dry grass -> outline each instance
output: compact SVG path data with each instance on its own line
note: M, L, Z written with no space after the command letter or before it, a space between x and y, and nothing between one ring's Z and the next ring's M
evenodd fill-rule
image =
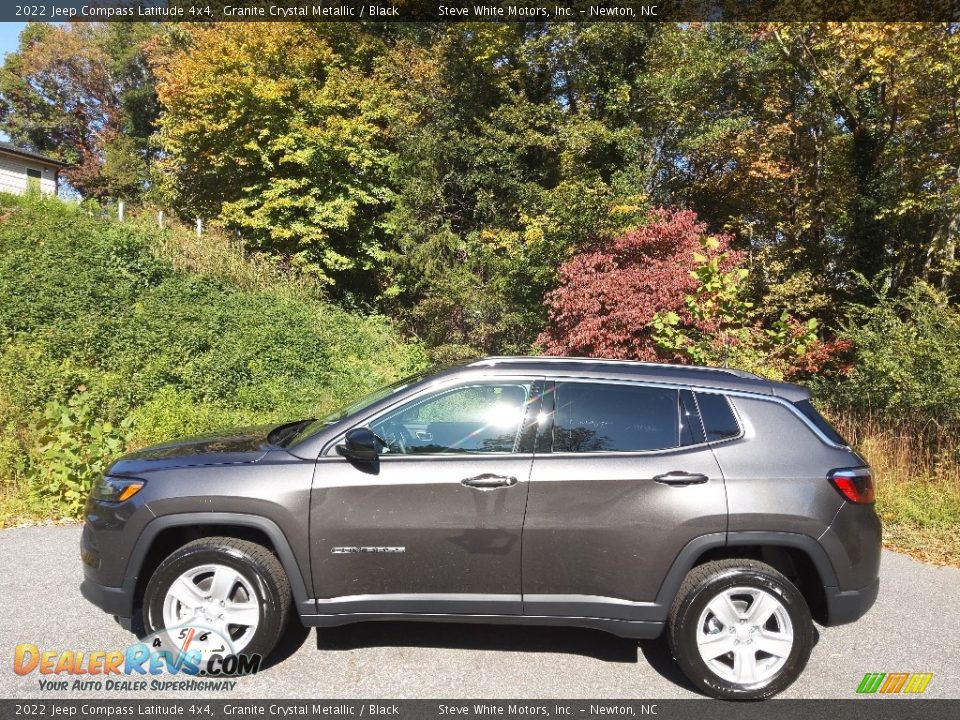
M924 423L908 418L895 425L871 418L834 415L832 419L843 436L865 456L875 471L877 486L877 508L884 525L884 543L891 548L906 552L928 562L960 566L960 430L944 428L929 422Z
M174 217L165 216L163 229L158 226L157 213L155 209L142 209L130 214L127 221L153 240L156 254L177 268L191 273L217 277L245 291L266 291L320 300L326 299L325 288L306 272L277 257L262 253L250 253L245 250L241 241L227 232L214 226L204 228L202 236L197 236L194 227L185 224Z

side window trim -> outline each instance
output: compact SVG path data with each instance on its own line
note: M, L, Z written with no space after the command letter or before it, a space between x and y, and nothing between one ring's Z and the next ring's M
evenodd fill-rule
M678 395L680 432L681 447L693 447L706 442L706 431L694 391L688 388L681 388ZM683 440L683 424L685 415L689 415L690 432L693 441L685 444Z

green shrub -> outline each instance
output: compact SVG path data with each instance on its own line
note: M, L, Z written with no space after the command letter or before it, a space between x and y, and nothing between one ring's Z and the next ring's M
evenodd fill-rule
M194 436L218 429L258 424L268 419L263 414L250 411L232 409L210 403L199 402L187 391L167 386L161 389L148 401L135 409L131 416L134 430L132 444L138 446L148 444L158 438L172 438Z
M130 436L131 419L126 419L117 426L96 416L86 388L82 386L64 403L53 399L44 406L43 419L32 428L39 443L32 456L27 476L30 498L35 507L43 508L52 505L67 515L79 514L93 485L104 473L112 460L124 450Z
M0 426L15 429L0 451L0 482L9 492L23 477L10 460L37 446L47 403L68 403L78 385L86 386L83 402L91 417L115 427L129 417L137 421L131 443L138 446L223 427L317 416L374 388L421 369L426 359L421 345L405 343L386 318L354 315L321 300L307 287L279 276L254 289L239 287L224 277L178 269L157 254L157 240L142 228L103 219L88 208L50 199L0 197ZM58 501L77 509L65 495Z
M851 308L841 331L841 337L852 341L856 355L855 363L847 375L821 381L816 389L826 402L839 410L867 415L897 424L908 418L915 422L926 422L938 428L960 433L960 311L949 303L946 296L925 283L917 283L897 296L882 298L872 307L858 305Z

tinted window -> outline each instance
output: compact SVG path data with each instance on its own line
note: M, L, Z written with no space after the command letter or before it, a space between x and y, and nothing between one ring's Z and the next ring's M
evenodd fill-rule
M735 437L740 434L740 429L732 410L726 397L718 394L696 393L696 398L707 440L714 441Z
M553 450L557 452L643 451L677 447L680 443L679 393L675 390L629 385L582 383L558 383L556 390L556 405L553 436Z
M394 454L457 453L515 453L531 389L529 384L512 384L486 384L456 388L414 402L391 412L374 423L371 428L388 444L385 453Z
M841 445L847 445L846 441L833 427L813 406L809 400L804 400L794 403L794 404L801 412L806 417L833 443Z

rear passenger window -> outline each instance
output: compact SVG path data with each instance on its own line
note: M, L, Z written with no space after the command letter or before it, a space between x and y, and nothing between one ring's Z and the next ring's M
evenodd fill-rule
M561 382L557 384L553 437L553 452L647 451L678 447L681 443L680 404L679 394L676 390L621 384Z
M740 428L726 397L720 394L696 393L696 397L707 441L716 441L738 436L740 432Z

